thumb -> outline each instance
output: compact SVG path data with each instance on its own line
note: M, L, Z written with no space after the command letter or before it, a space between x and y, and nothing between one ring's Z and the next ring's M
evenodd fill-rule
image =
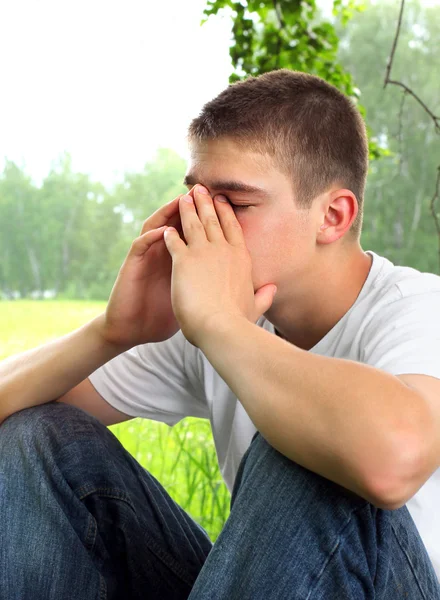
M255 306L257 314L255 321L270 308L277 290L276 286L272 284L268 284L258 289L254 297L255 302Z

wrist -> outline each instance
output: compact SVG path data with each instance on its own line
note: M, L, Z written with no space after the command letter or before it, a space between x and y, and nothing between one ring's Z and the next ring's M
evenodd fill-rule
M221 312L211 315L207 320L199 335L198 346L203 351L203 345L218 337L222 337L231 335L234 336L242 323L251 323L244 316Z
M112 337L109 331L105 311L93 319L90 323L91 328L101 344L106 348L108 352L116 356L128 350L134 346L131 344L123 343L113 338Z

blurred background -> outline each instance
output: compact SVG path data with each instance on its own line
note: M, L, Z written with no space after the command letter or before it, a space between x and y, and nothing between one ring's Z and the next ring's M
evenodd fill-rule
M439 107L440 2L431 0L406 0L389 78L402 83L414 93L410 94L401 86L384 83L402 5L401 1L300 0L166 0L162 2L82 0L16 0L0 3L0 44L2 91L0 107L0 359L68 333L103 311L116 276L134 237L138 235L143 221L156 209L185 189L182 185L187 156L186 127L205 103L236 79L282 67L319 74L353 98L367 121L370 140L370 171L367 186L362 246L390 258L392 262L440 274L440 204L437 174L440 163ZM191 512L215 540L229 511L229 496L219 473L208 422L188 418L173 427L139 419L111 428L142 464L151 470L182 506Z

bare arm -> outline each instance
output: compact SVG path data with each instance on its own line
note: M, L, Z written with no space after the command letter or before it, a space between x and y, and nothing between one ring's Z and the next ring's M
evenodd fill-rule
M106 426L112 425L133 419L134 417L122 412L115 408L101 396L92 384L88 377L79 384L57 399L58 402L69 404L81 409L87 413L93 416Z
M0 362L0 423L18 410L57 400L75 405L98 417L106 424L116 423L131 418L107 404L87 379L90 374L116 356L137 345L158 342L168 339L180 329L173 312L171 300L171 273L172 263L163 239L163 231L168 224L180 228L179 197L154 212L144 223L139 237L135 238L115 282L105 312L80 328L56 340Z
M232 318L218 314L211 322L199 346L212 365L238 398L261 434L281 453L306 468L342 486L380 508L391 509L400 508L420 488L421 473L429 477L426 447L437 433L435 415L428 400L397 377L368 365L348 360L317 355L298 348L243 318Z
M104 322L104 313L78 329L49 343L11 357L0 362L0 422L16 411L57 399L71 390L101 366L129 348L108 343L102 334L102 329Z

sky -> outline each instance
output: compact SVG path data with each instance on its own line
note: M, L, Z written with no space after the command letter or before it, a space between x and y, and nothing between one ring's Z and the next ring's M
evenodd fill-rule
M212 17L200 28L205 0L4 0L0 4L0 44L2 93L0 97L0 170L6 157L16 162L39 184L48 173L52 164L65 150L71 154L74 170L89 173L92 178L109 186L120 180L126 171L140 171L159 147L170 147L186 158L187 152L185 137L188 124L205 103L227 86L232 67L230 61L231 21L229 15ZM328 10L331 0L321 0ZM440 0L424 0L426 5ZM396 12L401 3L396 0Z
M74 0L7 0L0 3L0 46L2 85L0 100L0 169L6 157L17 162L38 184L47 175L53 162L64 151L71 153L74 170L89 173L94 180L110 185L121 179L124 171L140 171L159 147L169 147L187 157L185 137L188 124L205 103L226 87L232 69L229 56L231 22L228 16L211 18L200 28L206 0Z

